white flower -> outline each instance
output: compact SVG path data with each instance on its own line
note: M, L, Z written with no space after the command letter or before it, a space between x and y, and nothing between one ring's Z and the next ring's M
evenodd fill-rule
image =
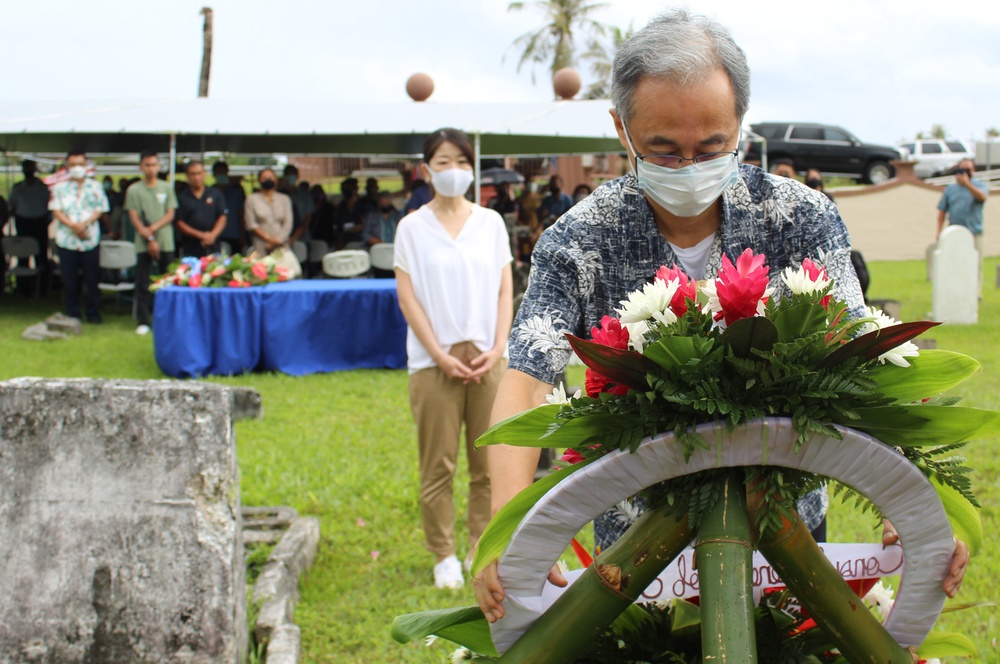
M559 559L556 564L560 572L564 575L570 570L567 564L563 559Z
M460 647L450 654L450 658L451 664L461 664L462 662L471 661L472 657L472 652L464 647Z
M892 588L885 585L880 581L874 585L864 598L864 602L869 606L880 620L884 622L887 617L894 602L893 596L894 592Z
M804 268L800 266L797 270L789 266L782 272L781 277L782 280L793 294L807 294L818 293L822 291L830 285L831 281L825 274L825 269L816 280L812 279Z
M888 361L900 367L910 367L905 357L915 357L919 355L919 348L913 343L908 341L882 354L878 358L881 363ZM862 335L899 324L899 322L875 307L868 307L869 316L874 319L865 323L860 331Z
M549 405L560 405L569 404L570 400L567 396L565 389L564 383L560 382L559 385L555 386L551 394L546 395L546 400ZM582 394L581 390L578 389L575 394L571 398L575 399L580 398Z
M715 314L722 311L722 309L717 292L716 279L708 279L701 287L701 292L708 296L708 301L701 312L704 314Z
M620 315L622 324L636 323L652 319L667 326L677 320L677 316L670 310L670 302L679 286L679 282L673 279L669 284L656 278L652 283L645 284L641 290L634 291L628 295L628 299L620 302L624 307L615 311Z
M438 637L436 635L432 634L428 635L425 639L425 645L428 647L432 646L435 641L436 641Z
M623 326L629 331L629 347L636 352L642 353L645 345L645 335L649 330L649 325L645 320L633 323L625 323Z

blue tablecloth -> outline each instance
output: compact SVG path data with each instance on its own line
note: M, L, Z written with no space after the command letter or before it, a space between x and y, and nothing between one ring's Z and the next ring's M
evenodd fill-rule
M360 368L406 368L406 323L399 308L394 279L346 279L342 280L300 280L270 285L263 289L262 314L262 368L294 375Z
M259 367L295 375L359 368L406 368L406 324L398 306L394 279L354 279L346 280L302 280L241 289L200 289L169 287L156 293L153 322L156 361L165 374L177 377L239 374Z
M174 377L184 378L211 375L234 375L255 369L259 365L261 356L261 312L262 288L192 288L171 286L156 292L153 318L155 359L163 372Z

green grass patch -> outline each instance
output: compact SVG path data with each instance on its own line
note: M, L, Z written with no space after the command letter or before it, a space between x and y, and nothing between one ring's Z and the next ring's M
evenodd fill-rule
M433 556L425 551L419 511L416 437L408 402L406 372L371 370L295 377L271 373L205 379L213 382L256 388L263 396L264 418L235 424L244 505L287 505L319 519L322 534L315 565L303 582L295 619L302 630L303 661L316 663L443 662L452 648L448 643L398 645L388 634L393 617L401 613L474 604L471 584L457 592L435 590L432 585ZM102 326L84 325L84 335L53 342L28 342L18 338L24 328L61 309L58 298L35 302L7 294L0 301L0 380L21 376L165 379L154 361L152 336L138 337L128 313L106 301ZM991 287L998 260L989 259L979 325L936 327L927 334L942 348L972 355L982 363L985 371L956 390L970 406L1000 409L1000 348L993 339L1000 326L1000 291ZM973 478L987 535L982 552L974 561L957 603L1000 600L994 581L1000 574L1000 557L989 533L996 533L1000 495L1000 455L993 453L997 440L973 442L966 450L977 471ZM872 297L899 300L905 321L926 318L932 304L923 261L870 264ZM946 614L938 624L941 630L966 632L976 643L983 661L1000 661L1000 622L994 609L980 608ZM830 514L829 532L833 541L878 541L870 520L835 502ZM462 457L456 485L457 540L464 557L466 475ZM583 385L583 369L570 367L569 384ZM587 532L580 535L588 546L592 543Z

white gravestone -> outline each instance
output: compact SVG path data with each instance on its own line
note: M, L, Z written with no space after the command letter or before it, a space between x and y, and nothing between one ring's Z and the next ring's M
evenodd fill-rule
M979 262L972 233L962 226L950 225L942 231L933 254L932 297L932 316L934 320L956 324L974 324L978 322Z

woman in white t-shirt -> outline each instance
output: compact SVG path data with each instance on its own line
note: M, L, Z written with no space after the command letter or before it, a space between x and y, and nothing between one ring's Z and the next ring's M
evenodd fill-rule
M510 243L502 217L494 211L469 202L464 196L473 181L473 151L467 135L456 129L440 129L427 138L424 148L424 161L419 168L436 191L432 200L401 220L396 231L394 264L400 307L408 323L407 342L410 402L418 430L421 486L420 501L427 548L437 556L433 579L437 588L460 588L463 584L462 567L456 555L452 489L462 427L465 422L470 481L468 507L468 569L472 551L490 517L490 489L486 450L476 450L473 443L487 428L497 386L506 366L506 346L512 319L512 280Z

